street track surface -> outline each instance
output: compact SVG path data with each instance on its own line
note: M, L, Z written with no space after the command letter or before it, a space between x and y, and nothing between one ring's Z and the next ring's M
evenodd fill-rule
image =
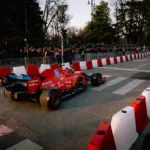
M83 150L87 149L87 145L92 136L100 122L106 121L110 121L113 114L130 104L142 91L150 85L150 62L149 57L141 59L135 60L118 64L111 65L95 69L87 70L87 73L101 72L107 79L106 83L97 87L92 87L90 84L85 92L84 92L69 98L62 104L59 110L55 111L46 111L41 109L40 104L33 102L26 101L22 102L11 102L6 100L3 95L3 91L1 87L0 94L0 150L13 150L16 148L21 147L25 149L24 145L32 148L38 150L42 149L45 150L78 150L76 149Z

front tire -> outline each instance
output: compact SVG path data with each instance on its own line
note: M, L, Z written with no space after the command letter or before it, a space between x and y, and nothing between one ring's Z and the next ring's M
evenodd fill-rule
M93 73L91 77L91 82L92 86L99 86L100 84L101 82L102 84L102 77L101 73Z
M46 109L48 108L52 110L56 110L59 109L60 105L62 102L62 96L61 91L53 89L45 91L40 95L40 103L43 108Z

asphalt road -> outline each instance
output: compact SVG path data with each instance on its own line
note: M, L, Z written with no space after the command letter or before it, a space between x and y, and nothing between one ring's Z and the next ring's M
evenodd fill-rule
M48 150L87 150L87 145L91 137L100 123L104 121L110 121L113 114L130 104L134 100L136 96L140 95L142 91L150 85L150 66L149 64L150 60L148 56L146 58L122 63L120 64L111 65L100 68L88 70L87 73L96 72L101 72L102 74L107 76L107 82L99 87L95 88L89 86L85 92L70 98L62 104L59 110L55 111L45 111L41 109L40 104L32 102L9 102L4 98L2 88L0 91L0 125L4 125L14 131L8 134L4 135L0 135L0 150L4 150L25 139L29 139L34 142L40 145ZM137 145L136 143L133 148L134 150ZM148 129L146 133L148 133Z

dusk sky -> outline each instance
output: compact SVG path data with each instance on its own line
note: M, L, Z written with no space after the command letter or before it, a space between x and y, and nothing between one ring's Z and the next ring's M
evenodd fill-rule
M77 28L84 27L88 21L90 21L91 17L90 15L91 13L91 5L88 5L88 0L66 0L66 2L68 5L68 12L72 17L72 18L69 25L72 26L79 27ZM44 7L45 0L40 0L41 6L42 7ZM101 0L95 0L95 4L97 5L99 4ZM104 0L107 1L109 0Z

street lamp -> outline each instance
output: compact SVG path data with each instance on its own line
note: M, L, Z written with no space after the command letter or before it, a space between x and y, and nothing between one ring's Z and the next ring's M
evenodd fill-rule
M91 3L90 0L88 0L88 5L92 4L91 5L91 21L92 21L93 9L94 11L95 4L95 0L91 0Z
M24 1L25 3L24 7L25 6L24 10L25 8L24 12L25 10L25 26L26 38L23 40L26 42L27 54L27 58L28 56L28 49L29 51L28 42L28 28L27 15L27 0Z

